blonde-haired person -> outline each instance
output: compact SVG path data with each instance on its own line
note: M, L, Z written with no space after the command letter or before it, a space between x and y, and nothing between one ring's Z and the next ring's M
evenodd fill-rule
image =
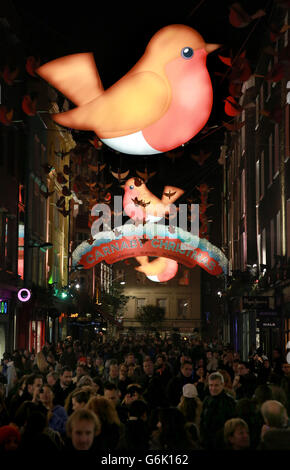
M189 383L183 386L183 392L179 403L177 407L182 413L185 417L187 430L188 428L194 441L199 442L199 437L200 419L202 408L202 402L198 396L198 392L196 386L193 384Z
M92 396L97 396L97 390L92 386L86 385L82 387L76 387L67 397L65 401L64 407L68 415L70 415L80 407L82 407L87 404L87 403Z
M224 437L225 449L242 451L243 450L249 450L250 446L250 440L248 424L244 420L240 418L233 418L226 421L224 425Z
M103 397L96 396L90 398L85 408L90 410L94 412L99 418L101 422L102 428L100 436L102 443L103 448L109 450L113 450L117 447L121 434L123 430L123 426L120 421L117 411L111 400L109 400Z

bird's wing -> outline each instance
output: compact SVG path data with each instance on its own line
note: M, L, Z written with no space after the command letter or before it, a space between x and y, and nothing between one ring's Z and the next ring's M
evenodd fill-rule
M147 263L140 266L135 267L135 270L143 273L147 276L157 275L163 272L166 267L167 263L167 258L161 257L157 257L159 258L156 258L152 261Z
M71 101L79 106L89 102L94 99L102 93L103 93L103 88L94 59L93 53L81 53L79 54L74 54L59 58L49 62L43 65L36 70L37 74L48 82Z
M102 94L91 102L67 112L53 115L53 119L59 124L67 127L84 130L93 130L101 138L112 138L130 134L141 130L159 119L166 111L170 103L171 97L171 92L169 86L164 79L155 73L146 71L125 76Z

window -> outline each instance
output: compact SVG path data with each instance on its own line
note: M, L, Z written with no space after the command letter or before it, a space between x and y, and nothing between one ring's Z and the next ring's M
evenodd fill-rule
M266 247L266 229L264 228L262 232L261 243L261 258L262 264L267 264Z
M264 168L265 170L264 159L264 151L262 151L261 156L260 176L260 198L261 200L264 196L265 186L265 175Z
M286 214L287 220L287 226L286 224L287 230L287 257L290 258L290 200L288 200L287 203L287 216Z
M241 129L241 151L243 155L243 151L244 153L246 142L245 144L246 130L245 124ZM241 122L244 122L245 120L245 110L243 110L241 116Z
M269 167L269 185L272 184L273 178L273 138L272 133L269 137L268 144L268 151L269 159L268 157Z
M259 124L260 116L260 99L259 95L257 95L256 100L256 109L255 107L256 113L256 125L255 129L257 129Z
M166 313L167 299L163 298L161 299L157 299L157 306L163 308L165 311Z
M245 171L243 168L241 178L241 198L240 196L241 202L241 216L245 216L246 210L246 199L245 182Z
M273 267L275 263L275 220L273 219L271 219L270 224L270 231L271 255L271 267Z
M246 267L247 261L247 239L246 234L247 233L243 232L240 241L241 239L241 267L243 271Z
M289 133L289 129L290 125L289 120L289 108L290 108L289 104L287 104L285 110L285 161L289 160L290 154ZM287 90L290 95L290 82L289 84L289 89Z
M256 207L259 203L260 195L260 162L258 159L256 162Z
M275 130L274 149L274 178L278 175L279 171L279 167L280 163L279 158L279 124L275 124Z
M178 299L178 306L177 315L180 317L184 317L188 316L190 304L190 300L185 298L181 298L183 299Z
M279 257L281 254L281 213L279 210L276 216L276 227L277 241L276 252Z
M145 306L146 302L146 299L144 298L136 298L136 313L139 313L140 309L144 306Z

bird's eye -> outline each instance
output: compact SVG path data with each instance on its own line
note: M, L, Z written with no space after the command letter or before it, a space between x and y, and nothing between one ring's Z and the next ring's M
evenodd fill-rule
M131 190L134 189L134 185L130 185L129 187Z
M189 59L193 57L194 53L193 49L189 47L184 47L181 52L182 57L186 59Z

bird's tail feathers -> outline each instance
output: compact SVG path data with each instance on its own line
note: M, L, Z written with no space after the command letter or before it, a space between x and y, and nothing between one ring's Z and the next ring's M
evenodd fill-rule
M94 59L93 53L81 53L70 55L53 60L39 67L36 72L39 76L47 81L71 101L78 106L81 106L91 101L99 96L104 90Z

